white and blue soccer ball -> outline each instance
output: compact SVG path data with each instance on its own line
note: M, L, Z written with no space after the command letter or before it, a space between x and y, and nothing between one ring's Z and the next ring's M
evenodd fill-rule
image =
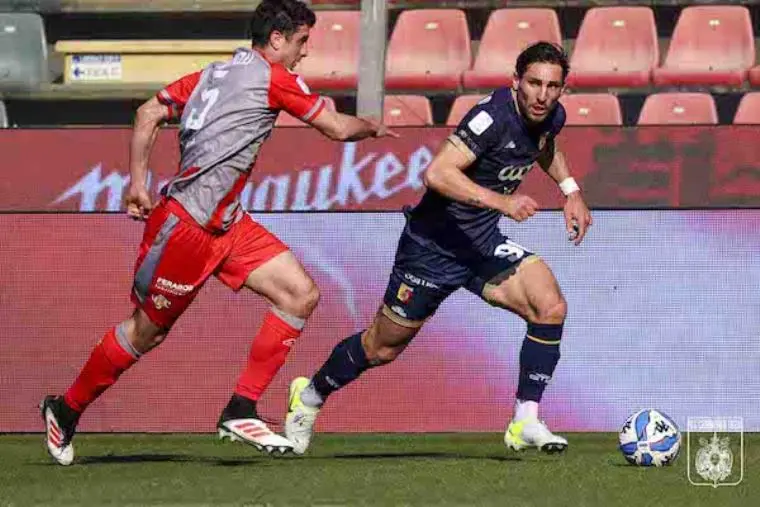
M619 433L619 447L625 458L629 463L641 466L650 466L661 467L672 463L678 456L681 446L681 434L677 426L672 419L660 411L653 409L642 409L629 416Z

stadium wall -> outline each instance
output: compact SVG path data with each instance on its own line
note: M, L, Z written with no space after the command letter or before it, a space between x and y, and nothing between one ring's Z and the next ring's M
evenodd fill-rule
M507 235L548 260L561 284L570 307L563 344L563 358L545 398L543 418L559 430L615 431L629 413L641 407L656 407L672 415L681 426L689 416L743 416L746 430L760 431L760 312L759 210L747 194L757 199L758 147L749 128L567 129L562 144L596 207L594 228L581 248L567 243L560 211L547 211L520 225L504 220L502 226ZM131 272L142 227L120 215L79 211L118 210L126 167L126 130L67 130L9 131L0 133L4 177L0 195L0 432L41 430L35 405L44 394L64 390L104 330L128 315ZM417 199L422 170L435 148L447 134L446 129L408 129L396 144L379 141L343 146L323 141L308 131L278 131L260 159L247 199L255 205L257 189L270 185L260 209L280 208L286 211L259 213L255 217L289 244L320 286L324 299L263 402L263 413L280 421L285 409L288 381L295 375L309 374L323 361L335 343L369 323L382 297L403 219L398 208ZM501 431L511 411L524 323L462 290L447 300L404 355L392 365L373 371L332 399L319 423L320 431ZM266 305L251 293L232 293L212 279L164 344L124 375L120 382L90 409L81 426L81 431L212 431L218 414L228 398ZM163 132L153 163L156 181L169 176L176 165L174 132ZM556 192L536 169L524 188L548 207L558 207ZM331 210L368 209L368 213L293 213L288 210L326 207ZM99 165L97 192L84 185ZM307 205L296 206L299 187Z

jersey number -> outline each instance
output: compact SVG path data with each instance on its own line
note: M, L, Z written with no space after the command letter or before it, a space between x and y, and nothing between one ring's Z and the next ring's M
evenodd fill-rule
M204 105L199 115L197 107L191 110L186 123L186 129L197 130L202 128L208 113L211 108L219 98L219 89L217 88L205 89L201 94L201 99Z
M494 252L494 256L498 258L505 258L511 262L515 262L520 259L525 255L525 250L519 245L509 240L506 241L506 242L497 246Z

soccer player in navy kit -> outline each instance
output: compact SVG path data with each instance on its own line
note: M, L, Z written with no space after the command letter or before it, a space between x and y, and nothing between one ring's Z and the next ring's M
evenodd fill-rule
M587 205L554 140L565 123L565 112L559 101L569 68L565 52L549 42L539 42L525 49L517 59L514 87L497 89L470 110L425 171L427 191L417 206L407 212L407 223L402 233L383 305L369 328L338 343L323 366L309 379L301 377L292 381L285 432L297 453L304 453L310 444L317 412L330 394L357 378L363 371L395 360L447 296L463 286L489 303L516 313L528 323L520 355L520 369L514 416L505 433L505 445L517 451L531 446L549 453L565 451L568 440L552 433L538 417L538 405L545 387L550 380L560 356L560 344L567 306L553 273L539 257L503 236L496 225L503 214L520 223L534 215L539 207L531 197L515 193L524 176L537 161L567 197L564 213L568 235L579 245L592 221Z

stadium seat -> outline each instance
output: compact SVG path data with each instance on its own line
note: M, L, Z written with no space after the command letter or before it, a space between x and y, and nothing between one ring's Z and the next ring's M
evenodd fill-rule
M168 83L184 75L201 69L212 62L229 59L237 47L250 47L250 40L87 40L75 41L58 41L55 46L56 52L63 54L65 64L64 83L121 83L142 84Z
M461 120L469 111L473 107L485 96L481 95L475 94L473 95L462 95L457 97L453 103L448 116L446 123L447 126L457 126Z
M308 43L309 47L309 55L301 61L297 70L302 75L309 86L315 89L353 89L357 87L359 60L360 32L360 11L317 11L317 24L312 30Z
M659 93L649 95L645 101L639 116L638 125L677 125L700 124L718 124L718 118L714 100L710 94L704 93Z
M0 128L7 128L9 124L8 120L7 113L4 102L0 99Z
M749 9L741 6L698 6L684 8L676 24L668 52L662 67L654 70L654 83L659 86L668 85L716 85L739 86L744 82L749 68L754 64L755 50Z
M593 94L567 94L561 97L560 101L565 108L567 114L566 125L601 125L618 126L622 125L622 116L618 99L615 95L604 93Z
M757 66L749 70L749 79L750 83L754 86L760 86L760 66Z
M391 126L425 126L433 124L432 111L431 104L427 97L418 95L387 95L384 101L383 120L386 125Z
M0 13L0 89L7 90L32 90L37 88L43 83L48 82L47 44L42 19L39 15L32 13Z
M745 124L760 125L760 92L752 92L744 94L742 98L735 114L733 121L734 124Z
M472 69L464 72L463 79L463 87L472 89L485 88L494 88L512 84L516 58L522 50L533 42L544 40L561 44L562 40L557 13L552 9L539 9L525 8L523 9L502 9L494 11L488 19L479 47L477 57Z
M569 86L586 87L636 87L647 86L650 82L652 69L659 63L659 53L654 16L650 7L599 7L590 9L583 19L571 59L571 73L568 79Z
M389 42L386 63L386 89L457 89L460 85L462 73L470 67L471 61L470 35L464 12L456 9L421 9L403 11L399 16Z
M275 121L275 127L307 127L308 125L297 118L282 110ZM323 96L326 102L325 107L333 111L336 111L336 105L334 99L328 96Z

